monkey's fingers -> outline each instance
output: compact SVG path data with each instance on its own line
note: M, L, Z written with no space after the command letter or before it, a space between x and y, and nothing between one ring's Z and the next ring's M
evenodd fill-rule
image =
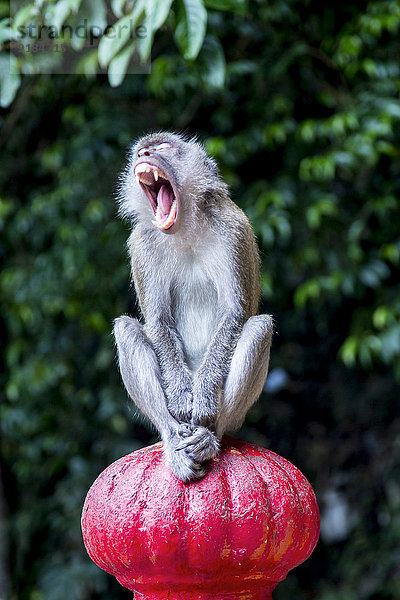
M205 452L207 450L211 447L210 446L209 440L205 439L203 439L194 444L193 443L191 447L186 448L186 452L187 450L195 461L198 455L202 456Z
M193 433L193 428L190 424L186 423L180 423L179 425L178 432L177 432L179 437L185 439L189 438Z
M198 436L193 435L180 442L176 448L177 451L184 450L190 450L191 448L202 449L208 446L209 440L205 438Z
M217 456L219 449L219 441L215 434L209 430L203 427L199 427L194 431L193 435L180 442L176 448L177 451L184 450L186 454L190 455L195 462L199 462L201 463Z
M193 432L192 430L191 434L182 439L176 447L175 450L185 450L189 448L197 446L202 440L205 436L198 433L200 432Z
M183 441L179 443L179 445L175 448L175 452L176 451L180 452L178 451L185 450L188 446L189 448L190 443L185 442L187 441Z

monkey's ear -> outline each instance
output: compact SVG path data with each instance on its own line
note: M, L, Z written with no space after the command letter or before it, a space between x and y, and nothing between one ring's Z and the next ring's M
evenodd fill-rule
M209 157L208 156L205 160L205 162L207 166L214 175L218 175L218 166L215 160Z

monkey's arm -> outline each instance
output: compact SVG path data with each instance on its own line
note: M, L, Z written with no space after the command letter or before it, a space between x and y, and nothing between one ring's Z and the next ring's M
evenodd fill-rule
M140 224L130 238L129 243L132 260L132 270L135 287L140 305L145 321L144 331L150 341L158 361L161 375L161 380L168 409L173 416L180 422L190 422L192 402L192 381L189 369L185 359L182 341L176 329L171 310L171 289L170 276L164 269L160 268L160 249L157 249L156 242L148 244L149 236L154 235L152 231L142 231Z
M169 412L180 422L189 422L192 409L192 381L190 372L186 362L183 350L182 342L169 317L165 315L163 317L155 318L146 323L145 330L147 335L150 339L159 363L161 374L161 378Z

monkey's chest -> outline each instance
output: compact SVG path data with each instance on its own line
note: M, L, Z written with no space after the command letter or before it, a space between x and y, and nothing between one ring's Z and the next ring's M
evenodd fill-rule
M218 297L216 288L212 281L205 278L194 277L189 275L184 280L177 282L174 292L173 307L173 314L177 330L182 339L187 362L191 370L195 371L200 364L206 352L210 342L217 328L219 320Z

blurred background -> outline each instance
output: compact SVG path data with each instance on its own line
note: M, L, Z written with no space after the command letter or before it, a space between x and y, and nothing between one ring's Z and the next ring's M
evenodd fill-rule
M1 78L0 145L1 367L0 599L14 600L120 600L131 595L91 562L82 544L79 515L87 490L100 472L116 458L158 440L128 399L119 377L111 332L113 319L122 313L137 313L125 245L130 227L116 216L115 194L131 141L149 130L167 129L198 135L216 160L236 202L247 212L256 232L263 262L261 311L273 313L276 323L269 377L263 395L236 436L282 454L300 468L315 488L322 516L321 539L312 557L276 588L275 600L400 600L400 157L400 1L240 0L153 0L134 13L135 23L150 23L152 10L160 16L141 55L152 59L150 74L128 74L110 69L121 48L103 47L102 74L98 74L97 49L86 62L85 74L51 75L34 69L27 58L14 59L13 75L6 67L11 36L8 2L0 2ZM40 4L68 12L90 7L93 20L106 11L113 22L133 13L139 2L62 0L24 3L25 24Z

